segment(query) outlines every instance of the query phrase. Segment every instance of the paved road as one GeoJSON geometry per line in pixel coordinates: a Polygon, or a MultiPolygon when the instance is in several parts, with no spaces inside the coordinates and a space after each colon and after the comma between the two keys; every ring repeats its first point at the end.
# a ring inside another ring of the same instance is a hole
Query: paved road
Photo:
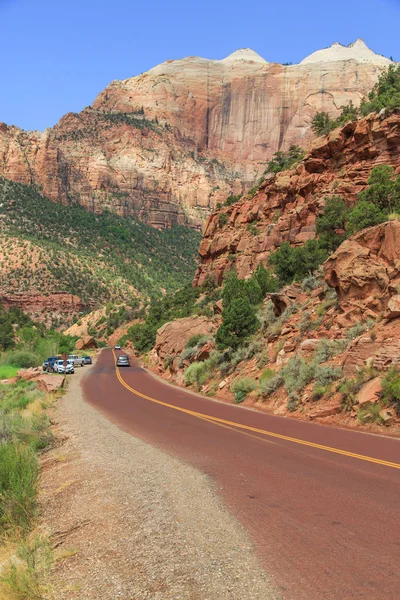
{"type": "Polygon", "coordinates": [[[400,599],[400,441],[396,440],[272,416],[196,396],[163,383],[149,374],[137,364],[116,371],[112,350],[103,350],[90,376],[84,380],[85,398],[124,430],[186,461],[211,477],[226,504],[251,535],[265,567],[287,600],[395,600],[400,599]]]}

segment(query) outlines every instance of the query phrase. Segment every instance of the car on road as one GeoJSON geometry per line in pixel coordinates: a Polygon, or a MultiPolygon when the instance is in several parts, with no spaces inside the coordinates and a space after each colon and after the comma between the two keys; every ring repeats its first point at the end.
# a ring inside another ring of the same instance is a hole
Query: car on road
{"type": "Polygon", "coordinates": [[[116,344],[114,347],[115,350],[120,350],[121,349],[120,345],[116,344]]]}
{"type": "Polygon", "coordinates": [[[75,369],[74,370],[74,365],[73,361],[69,358],[66,362],[66,365],[64,365],[64,361],[65,360],[61,359],[55,363],[54,372],[61,374],[73,374],[75,369]]]}
{"type": "Polygon", "coordinates": [[[89,356],[84,356],[83,359],[84,357],[85,364],[92,364],[92,358],[89,356]]]}
{"type": "Polygon", "coordinates": [[[130,366],[130,362],[129,357],[125,355],[122,355],[118,357],[116,362],[116,366],[121,367],[126,366],[130,366]]]}
{"type": "Polygon", "coordinates": [[[43,372],[47,372],[50,373],[54,372],[54,367],[55,363],[61,358],[58,356],[52,356],[54,357],[49,357],[43,362],[42,367],[43,372]]]}
{"type": "Polygon", "coordinates": [[[74,367],[79,366],[83,367],[86,364],[85,361],[84,357],[80,357],[77,355],[71,355],[73,354],[69,355],[68,360],[69,360],[73,361],[74,367]]]}

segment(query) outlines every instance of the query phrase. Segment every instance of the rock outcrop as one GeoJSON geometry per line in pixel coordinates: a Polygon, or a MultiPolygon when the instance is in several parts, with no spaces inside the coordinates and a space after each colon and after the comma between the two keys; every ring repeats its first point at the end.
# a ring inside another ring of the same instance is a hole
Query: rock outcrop
{"type": "MultiPolygon", "coordinates": [[[[297,246],[315,237],[315,225],[317,216],[323,212],[326,197],[340,195],[350,205],[355,201],[359,192],[365,188],[372,169],[379,164],[388,164],[400,172],[400,114],[393,114],[383,120],[374,114],[335,130],[328,136],[315,140],[304,160],[294,168],[267,179],[259,187],[253,196],[248,195],[229,207],[219,210],[210,216],[205,225],[199,252],[201,261],[194,280],[195,285],[200,285],[210,276],[218,282],[222,282],[224,271],[235,265],[240,278],[247,277],[261,261],[266,262],[270,253],[274,251],[285,241],[297,246]],[[221,220],[221,214],[227,215],[221,220]]],[[[360,270],[362,261],[361,254],[377,254],[384,228],[378,232],[374,231],[369,234],[364,233],[341,249],[340,253],[347,253],[352,256],[353,249],[349,246],[356,244],[359,249],[360,270]],[[378,239],[363,240],[365,235],[377,235],[378,239]],[[364,248],[370,245],[371,250],[364,248]]],[[[396,243],[388,240],[386,245],[393,250],[396,243]]],[[[389,232],[397,231],[397,225],[389,226],[389,232]]],[[[378,260],[393,260],[389,257],[382,256],[378,260]]],[[[382,286],[376,282],[376,291],[382,286]]]]}
{"type": "Polygon", "coordinates": [[[215,327],[208,317],[200,316],[198,317],[188,317],[169,322],[162,326],[157,332],[157,337],[155,347],[156,354],[160,362],[163,362],[167,357],[179,355],[184,349],[186,344],[191,337],[195,335],[208,335],[214,333],[215,327]]]}
{"type": "MultiPolygon", "coordinates": [[[[312,138],[310,122],[316,111],[324,110],[336,117],[341,106],[351,101],[357,105],[372,87],[380,73],[391,61],[373,53],[360,40],[348,47],[337,45],[312,55],[297,65],[285,66],[268,62],[251,50],[239,50],[223,60],[208,60],[194,57],[167,61],[143,74],[123,81],[114,81],[81,113],[67,113],[54,128],[43,133],[22,131],[16,127],[0,124],[0,176],[19,182],[41,186],[44,194],[55,201],[64,203],[77,202],[94,212],[110,209],[123,216],[136,216],[157,227],[164,227],[176,223],[187,223],[198,227],[209,213],[230,194],[238,194],[249,188],[264,170],[266,161],[279,149],[286,149],[292,144],[306,145],[312,138]]],[[[316,156],[307,167],[317,173],[320,158],[316,156]]]]}

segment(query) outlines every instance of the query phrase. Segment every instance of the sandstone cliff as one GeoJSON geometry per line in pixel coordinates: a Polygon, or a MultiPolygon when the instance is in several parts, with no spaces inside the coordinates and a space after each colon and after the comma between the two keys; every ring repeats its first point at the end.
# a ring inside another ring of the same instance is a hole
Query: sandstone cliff
{"type": "Polygon", "coordinates": [[[359,40],[348,48],[338,44],[314,54],[297,65],[285,66],[268,62],[250,50],[239,50],[223,60],[209,60],[193,57],[164,63],[137,77],[111,83],[95,100],[93,106],[78,114],[69,113],[53,128],[43,132],[28,132],[0,123],[0,175],[15,181],[40,186],[47,197],[65,204],[77,201],[91,211],[112,210],[123,216],[136,216],[157,227],[184,222],[198,227],[207,215],[230,194],[241,193],[253,184],[274,152],[294,144],[305,145],[311,140],[310,122],[316,111],[325,110],[335,117],[341,105],[353,101],[356,105],[371,88],[389,61],[371,51],[359,40]]]}
{"type": "Polygon", "coordinates": [[[241,278],[248,276],[256,267],[260,261],[267,262],[268,255],[285,241],[295,244],[301,244],[315,236],[315,219],[323,209],[326,197],[340,194],[350,205],[356,198],[358,193],[366,186],[371,170],[378,164],[389,164],[400,173],[400,115],[394,114],[382,120],[376,114],[348,124],[344,128],[333,131],[328,138],[317,138],[301,164],[289,171],[284,171],[262,183],[253,197],[245,196],[238,202],[211,215],[206,223],[200,248],[201,261],[195,277],[195,285],[201,285],[209,275],[220,284],[225,270],[235,265],[241,278]],[[220,219],[221,213],[225,213],[227,218],[220,219]]]}

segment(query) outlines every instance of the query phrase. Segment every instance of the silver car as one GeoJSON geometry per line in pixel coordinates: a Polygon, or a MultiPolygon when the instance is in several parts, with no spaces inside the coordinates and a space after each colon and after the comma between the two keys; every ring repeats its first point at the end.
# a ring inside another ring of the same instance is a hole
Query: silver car
{"type": "Polygon", "coordinates": [[[65,362],[67,362],[66,367],[64,364],[64,360],[59,360],[55,363],[54,367],[54,371],[60,374],[73,374],[74,372],[74,365],[73,360],[69,359],[65,362]]]}

